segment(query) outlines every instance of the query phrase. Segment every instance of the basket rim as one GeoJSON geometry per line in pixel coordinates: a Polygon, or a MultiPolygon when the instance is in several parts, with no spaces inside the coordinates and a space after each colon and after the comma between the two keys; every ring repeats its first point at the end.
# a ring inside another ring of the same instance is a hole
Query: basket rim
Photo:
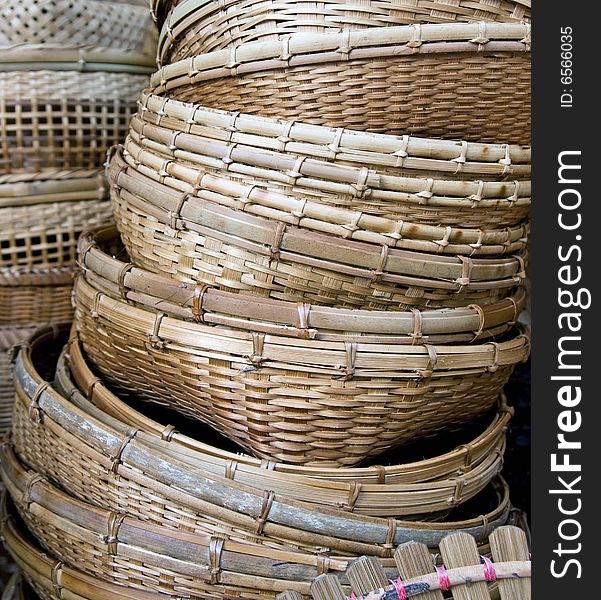
{"type": "MultiPolygon", "coordinates": [[[[135,469],[139,457],[149,453],[150,460],[145,460],[147,477],[158,475],[161,481],[173,480],[173,485],[184,493],[200,498],[208,485],[215,502],[225,503],[225,495],[215,493],[217,488],[223,486],[228,490],[227,505],[231,508],[236,506],[240,513],[252,515],[251,520],[255,524],[257,514],[262,516],[264,495],[251,488],[223,477],[211,476],[212,485],[208,484],[205,473],[201,477],[195,476],[189,465],[171,457],[168,443],[155,438],[153,446],[164,446],[167,452],[164,459],[158,460],[156,454],[148,452],[145,440],[148,436],[141,431],[132,437],[132,429],[121,426],[121,433],[112,427],[99,421],[88,412],[72,404],[40,377],[36,370],[31,357],[32,349],[43,342],[44,338],[56,334],[51,328],[44,328],[37,331],[26,344],[22,345],[15,362],[17,401],[28,407],[31,401],[30,394],[36,393],[36,408],[43,412],[44,416],[58,424],[64,432],[83,440],[82,435],[94,437],[94,431],[102,432],[102,437],[96,436],[95,450],[109,456],[115,456],[111,449],[119,449],[125,437],[130,440],[121,456],[121,460],[131,464],[135,469]],[[163,463],[168,458],[170,466],[167,473],[163,468],[163,463]],[[240,492],[244,492],[242,505],[236,500],[240,492]],[[87,424],[85,431],[77,426],[79,421],[87,424]]],[[[269,533],[271,526],[289,528],[290,512],[286,513],[286,507],[292,511],[295,524],[290,531],[315,531],[315,514],[325,521],[318,530],[326,532],[328,524],[338,523],[337,531],[344,533],[345,539],[326,536],[328,543],[323,546],[338,550],[347,547],[346,540],[353,540],[352,544],[381,539],[383,543],[389,537],[390,519],[359,515],[340,509],[333,509],[288,499],[275,497],[271,509],[265,519],[265,533],[269,533]]],[[[498,506],[486,515],[455,523],[455,529],[461,522],[461,527],[479,532],[475,534],[479,537],[494,523],[506,520],[509,510],[508,487],[502,482],[501,498],[498,506]]],[[[394,540],[403,538],[408,532],[415,539],[430,539],[434,533],[438,539],[449,530],[449,523],[422,523],[420,528],[414,521],[406,522],[395,520],[397,526],[394,540]]],[[[125,468],[122,462],[115,465],[118,472],[123,472],[125,468]]],[[[115,423],[114,419],[105,416],[104,421],[115,423]]]]}
{"type": "Polygon", "coordinates": [[[156,94],[162,94],[181,86],[246,73],[254,73],[269,69],[311,64],[393,56],[455,52],[529,52],[531,41],[531,25],[525,24],[478,22],[474,23],[426,24],[365,29],[340,33],[292,33],[281,41],[264,41],[243,43],[231,49],[217,50],[178,61],[161,67],[151,75],[150,84],[156,94]]]}
{"type": "Polygon", "coordinates": [[[0,268],[0,286],[11,287],[25,287],[71,286],[75,275],[79,271],[76,265],[70,266],[53,267],[49,266],[39,267],[34,266],[22,267],[4,267],[0,268]]]}
{"type": "Polygon", "coordinates": [[[482,333],[506,322],[514,324],[526,301],[526,292],[520,287],[513,297],[480,307],[474,305],[451,309],[415,310],[411,312],[359,310],[297,303],[223,291],[205,286],[182,283],[167,276],[150,272],[106,253],[103,246],[118,239],[118,232],[115,226],[83,232],[78,241],[79,263],[86,277],[93,273],[98,283],[106,280],[105,289],[113,289],[126,300],[132,291],[132,300],[150,308],[160,305],[163,312],[170,313],[169,306],[173,304],[175,314],[191,320],[220,324],[218,314],[249,319],[248,327],[253,329],[256,320],[284,324],[294,335],[294,328],[298,330],[298,337],[320,338],[320,329],[339,329],[345,332],[344,339],[352,337],[349,332],[404,335],[414,343],[424,338],[427,343],[432,335],[459,332],[474,334],[470,339],[476,341],[482,333]]]}

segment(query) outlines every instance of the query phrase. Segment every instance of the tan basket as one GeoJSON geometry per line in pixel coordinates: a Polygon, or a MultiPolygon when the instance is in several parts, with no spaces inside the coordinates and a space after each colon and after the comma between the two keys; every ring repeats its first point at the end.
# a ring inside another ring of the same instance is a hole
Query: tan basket
{"type": "Polygon", "coordinates": [[[161,182],[198,195],[219,199],[222,191],[236,185],[239,206],[254,215],[283,205],[298,220],[303,218],[306,204],[351,210],[355,220],[365,218],[355,212],[428,225],[491,229],[518,225],[528,217],[530,205],[530,152],[528,148],[472,144],[404,136],[398,137],[330,129],[298,123],[289,123],[205,108],[143,94],[139,113],[132,120],[127,148],[138,169],[161,182]],[[218,180],[228,178],[229,186],[222,184],[214,190],[202,188],[218,180]]]}
{"type": "Polygon", "coordinates": [[[467,530],[483,541],[488,531],[506,521],[509,513],[507,490],[502,484],[493,496],[482,494],[460,509],[459,521],[449,511],[455,502],[461,502],[499,469],[499,463],[478,468],[457,479],[442,497],[436,489],[437,485],[415,484],[413,506],[434,511],[433,515],[440,518],[440,508],[447,515],[446,520],[438,523],[376,518],[350,512],[360,489],[357,485],[347,502],[337,509],[290,499],[287,494],[252,488],[232,479],[231,473],[225,476],[210,474],[164,439],[132,429],[95,408],[77,393],[72,396],[77,406],[50,387],[39,375],[37,368],[47,365],[47,354],[56,353],[55,332],[49,328],[40,332],[19,354],[15,365],[17,398],[12,436],[19,459],[81,500],[107,509],[126,513],[158,526],[213,536],[220,535],[239,540],[322,555],[327,547],[332,555],[348,556],[366,554],[386,557],[391,555],[392,545],[413,538],[434,547],[450,530],[467,530]]]}
{"type": "MultiPolygon", "coordinates": [[[[508,333],[503,342],[475,343],[467,346],[431,345],[413,337],[414,345],[408,345],[409,339],[366,337],[344,334],[322,340],[300,332],[248,323],[214,327],[202,321],[202,287],[182,292],[194,305],[186,310],[171,309],[169,295],[160,300],[136,294],[137,306],[126,300],[125,276],[131,265],[114,268],[114,284],[105,276],[102,262],[86,261],[86,273],[77,282],[74,293],[79,331],[87,353],[110,381],[140,397],[172,407],[219,429],[258,456],[300,464],[322,461],[329,464],[352,465],[389,447],[467,422],[492,406],[516,363],[528,355],[528,339],[522,334],[508,333]]],[[[85,261],[88,244],[81,251],[81,261],[85,261]]]]}
{"type": "Polygon", "coordinates": [[[49,266],[60,267],[75,264],[77,240],[84,228],[109,224],[113,219],[108,195],[108,187],[102,172],[95,170],[58,171],[52,170],[34,174],[0,176],[0,267],[35,267],[49,266]]]}
{"type": "Polygon", "coordinates": [[[391,134],[412,134],[483,142],[530,143],[531,101],[530,65],[530,26],[517,24],[459,24],[376,28],[340,34],[293,34],[281,41],[243,44],[230,50],[219,50],[180,61],[162,68],[150,78],[154,93],[211,107],[334,127],[347,127],[359,130],[391,134]]]}
{"type": "Polygon", "coordinates": [[[0,45],[49,43],[71,45],[76,44],[148,51],[151,43],[155,42],[156,32],[146,8],[131,2],[98,0],[1,0],[0,5],[0,45]]]}
{"type": "Polygon", "coordinates": [[[86,399],[127,426],[137,428],[171,442],[172,455],[182,454],[188,462],[203,472],[227,477],[259,490],[268,489],[295,499],[329,507],[346,506],[348,511],[375,516],[388,517],[412,514],[431,509],[413,501],[416,484],[422,484],[421,489],[428,492],[433,499],[435,493],[443,504],[453,492],[457,473],[464,473],[470,483],[476,467],[503,453],[505,429],[512,413],[502,398],[496,417],[486,416],[475,429],[472,425],[469,432],[441,434],[433,447],[431,442],[403,452],[378,457],[379,465],[360,468],[329,468],[293,466],[280,463],[265,463],[239,452],[234,454],[240,448],[222,449],[223,438],[214,443],[222,446],[209,445],[214,432],[195,423],[183,423],[196,433],[194,438],[181,435],[173,425],[156,423],[144,413],[138,412],[111,392],[87,366],[77,335],[73,330],[68,352],[69,371],[63,357],[59,362],[56,381],[60,392],[82,407],[87,406],[86,399]],[[443,451],[452,444],[445,445],[444,439],[461,444],[448,453],[443,451]],[[397,464],[401,456],[406,461],[418,456],[420,461],[397,464]],[[443,453],[432,458],[423,458],[434,451],[443,453]],[[381,466],[392,460],[390,466],[381,466]],[[483,434],[481,428],[488,424],[483,434]],[[71,380],[72,375],[76,385],[71,380]]]}
{"type": "Polygon", "coordinates": [[[0,49],[0,174],[38,171],[44,168],[69,169],[73,168],[96,169],[103,163],[107,148],[123,139],[139,92],[147,84],[147,57],[129,52],[97,49],[59,48],[22,45],[9,49],[0,49]],[[118,62],[131,60],[132,64],[118,62]]]}
{"type": "MultiPolygon", "coordinates": [[[[379,243],[364,242],[324,233],[254,215],[181,192],[152,180],[128,165],[118,151],[109,164],[109,177],[115,220],[130,256],[140,266],[188,283],[198,283],[228,291],[291,301],[374,310],[406,310],[412,308],[438,308],[464,306],[473,303],[485,305],[507,297],[523,281],[526,255],[522,254],[495,257],[475,258],[415,252],[394,247],[399,241],[393,237],[379,236],[379,243]]],[[[432,246],[447,247],[450,241],[443,240],[432,246]]],[[[327,231],[343,231],[345,226],[331,227],[327,231]]]]}

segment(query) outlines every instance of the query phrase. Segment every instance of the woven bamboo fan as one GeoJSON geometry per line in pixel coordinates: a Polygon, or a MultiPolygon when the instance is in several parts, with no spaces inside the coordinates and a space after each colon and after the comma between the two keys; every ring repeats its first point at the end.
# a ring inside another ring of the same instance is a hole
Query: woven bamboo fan
{"type": "MultiPolygon", "coordinates": [[[[411,542],[399,546],[395,552],[395,560],[399,573],[393,580],[389,578],[377,559],[370,557],[363,557],[350,564],[346,572],[352,591],[352,597],[358,600],[384,600],[390,598],[409,598],[415,596],[431,600],[442,600],[444,592],[452,591],[453,598],[472,598],[491,599],[500,597],[504,600],[529,600],[531,596],[531,565],[529,547],[525,532],[513,525],[496,529],[490,536],[492,559],[481,557],[473,537],[462,533],[451,534],[440,543],[440,556],[447,566],[437,566],[427,547],[422,544],[411,542]]],[[[313,600],[347,600],[347,592],[334,574],[324,574],[316,579],[310,587],[313,600]]],[[[277,596],[277,600],[303,600],[298,592],[291,590],[277,596]]]]}
{"type": "MultiPolygon", "coordinates": [[[[309,228],[257,216],[179,191],[151,179],[127,164],[118,151],[111,161],[109,171],[115,220],[128,251],[136,264],[186,282],[196,282],[235,293],[242,292],[278,299],[374,310],[403,310],[414,307],[443,308],[477,303],[483,305],[506,297],[523,281],[526,255],[522,253],[491,258],[475,258],[408,251],[397,247],[399,235],[360,236],[371,242],[349,239],[341,232],[349,230],[344,224],[322,228],[312,219],[307,219],[309,228]]],[[[469,244],[453,244],[444,238],[430,243],[413,240],[418,247],[472,249],[469,244]]],[[[450,239],[452,228],[438,228],[450,239]]],[[[528,231],[519,226],[514,234],[521,235],[528,231]]],[[[520,248],[525,238],[509,244],[520,248]]],[[[431,235],[436,228],[424,227],[431,235]]],[[[474,231],[476,244],[481,234],[474,231]]]]}
{"type": "MultiPolygon", "coordinates": [[[[445,23],[475,21],[524,22],[530,20],[529,0],[523,4],[519,2],[502,0],[493,2],[483,0],[433,3],[429,0],[374,1],[369,2],[332,0],[318,4],[304,0],[277,2],[262,0],[229,0],[218,5],[208,0],[188,0],[179,3],[170,13],[163,25],[159,40],[158,56],[160,63],[165,64],[215,50],[232,47],[248,42],[281,40],[285,36],[295,33],[337,32],[370,28],[409,25],[416,23],[445,23]]],[[[155,12],[163,10],[155,4],[153,8],[155,12]]]]}
{"type": "Polygon", "coordinates": [[[155,40],[156,33],[147,10],[143,5],[124,1],[72,0],[1,0],[0,5],[0,45],[49,43],[71,45],[75,44],[147,51],[155,40]]]}
{"type": "MultiPolygon", "coordinates": [[[[347,501],[337,510],[277,495],[271,490],[256,490],[233,480],[230,476],[209,475],[178,452],[174,455],[170,443],[134,430],[96,409],[76,393],[77,406],[55,391],[40,376],[36,369],[46,365],[56,331],[47,329],[40,332],[29,346],[24,346],[16,361],[16,403],[13,438],[19,458],[75,497],[110,510],[124,512],[160,526],[211,535],[226,534],[235,539],[262,541],[272,547],[305,549],[311,554],[322,554],[325,547],[346,556],[364,554],[389,557],[389,544],[416,538],[432,547],[448,532],[459,529],[469,531],[479,539],[485,539],[487,531],[505,522],[509,516],[508,491],[502,483],[491,500],[480,496],[472,501],[472,511],[481,516],[475,518],[464,510],[462,520],[451,521],[452,516],[439,523],[374,518],[350,512],[361,488],[355,486],[347,501]]],[[[416,485],[413,505],[421,510],[446,511],[470,494],[474,484],[480,488],[483,477],[490,477],[491,466],[461,475],[444,494],[432,493],[436,486],[416,485]]],[[[498,470],[499,463],[491,465],[493,473],[498,470]]]]}
{"type": "Polygon", "coordinates": [[[105,49],[57,48],[44,46],[21,45],[0,50],[0,174],[38,171],[43,168],[68,169],[72,168],[97,169],[103,161],[107,148],[125,138],[128,121],[134,111],[136,97],[147,81],[147,56],[129,52],[105,49]]]}
{"type": "Polygon", "coordinates": [[[245,211],[261,211],[265,190],[293,197],[294,210],[301,215],[307,202],[375,215],[427,224],[481,228],[484,222],[488,228],[517,225],[528,217],[530,204],[529,149],[481,144],[478,149],[466,143],[331,130],[315,126],[280,122],[257,117],[204,109],[197,105],[162,100],[155,96],[143,95],[140,112],[132,120],[127,148],[139,168],[153,175],[158,167],[162,182],[204,193],[198,183],[206,173],[210,173],[240,184],[245,211]]]}
{"type": "MultiPolygon", "coordinates": [[[[320,338],[292,328],[274,327],[268,323],[229,323],[224,327],[213,327],[202,320],[201,286],[194,291],[181,287],[180,307],[165,290],[154,297],[146,285],[139,284],[144,293],[130,296],[141,299],[135,305],[127,300],[126,276],[133,266],[114,262],[107,269],[101,256],[86,261],[87,245],[80,256],[86,265],[85,277],[79,278],[74,291],[79,328],[86,351],[104,374],[122,389],[173,408],[216,427],[259,456],[301,464],[315,460],[351,465],[384,449],[466,421],[492,407],[514,364],[528,355],[527,338],[512,333],[502,342],[449,346],[425,344],[415,337],[415,313],[409,324],[412,345],[393,336],[364,338],[351,334],[320,338]],[[366,388],[379,389],[378,395],[360,391],[366,388]],[[379,414],[371,412],[376,400],[379,414]],[[469,400],[465,395],[470,381],[469,400]],[[405,412],[410,402],[412,411],[405,412]]],[[[144,275],[138,270],[131,275],[144,279],[144,275]]]]}
{"type": "MultiPolygon", "coordinates": [[[[387,464],[400,456],[382,457],[384,465],[352,469],[337,469],[296,467],[280,463],[266,463],[237,452],[222,440],[212,441],[216,434],[194,425],[195,438],[178,433],[174,425],[157,423],[145,413],[139,412],[111,392],[87,366],[77,336],[73,330],[67,353],[60,358],[56,375],[57,390],[83,410],[89,411],[89,400],[102,411],[129,427],[137,428],[172,443],[170,450],[173,456],[181,455],[181,459],[208,474],[222,475],[259,490],[269,489],[278,494],[285,494],[293,499],[331,507],[347,506],[348,511],[374,516],[389,517],[418,510],[411,499],[416,490],[415,484],[431,482],[430,494],[438,487],[442,498],[449,495],[454,487],[453,479],[460,473],[467,473],[496,454],[501,456],[504,446],[504,432],[513,411],[501,399],[496,416],[485,420],[468,436],[463,432],[453,435],[453,443],[470,440],[445,454],[444,436],[438,438],[436,447],[442,454],[409,463],[407,452],[403,453],[405,464],[387,464]],[[349,505],[351,496],[355,500],[349,505]]],[[[410,455],[422,457],[428,450],[414,448],[410,455]]]]}
{"type": "Polygon", "coordinates": [[[250,43],[189,58],[161,68],[150,78],[154,93],[211,107],[335,127],[347,127],[359,130],[392,134],[406,133],[475,141],[526,144],[530,143],[530,26],[518,24],[458,24],[376,28],[339,34],[292,34],[282,41],[250,43]]]}
{"type": "Polygon", "coordinates": [[[61,491],[34,471],[24,469],[7,445],[2,452],[2,478],[21,516],[34,536],[53,554],[63,561],[105,581],[141,590],[154,590],[159,583],[163,592],[173,595],[253,598],[272,597],[289,586],[308,594],[310,581],[317,575],[332,572],[344,572],[350,563],[347,558],[312,556],[299,551],[279,549],[253,543],[231,540],[224,536],[213,536],[158,527],[123,513],[117,513],[79,501],[61,491]]]}
{"type": "Polygon", "coordinates": [[[108,187],[102,172],[95,170],[56,171],[52,170],[34,174],[0,176],[0,267],[64,266],[75,264],[77,239],[86,227],[105,225],[113,219],[108,196],[108,187]]]}

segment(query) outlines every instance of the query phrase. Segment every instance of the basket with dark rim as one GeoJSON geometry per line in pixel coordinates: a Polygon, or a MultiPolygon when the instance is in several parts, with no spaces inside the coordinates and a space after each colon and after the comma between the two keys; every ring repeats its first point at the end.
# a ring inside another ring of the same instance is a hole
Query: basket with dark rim
{"type": "MultiPolygon", "coordinates": [[[[159,39],[158,60],[161,65],[203,53],[236,46],[246,42],[276,40],[293,33],[337,32],[378,27],[402,26],[418,23],[444,23],[478,21],[505,22],[524,22],[530,20],[530,0],[496,0],[462,0],[458,2],[440,2],[434,3],[430,0],[367,0],[327,0],[318,4],[304,0],[287,0],[276,2],[268,0],[227,0],[221,3],[216,3],[209,0],[187,0],[178,3],[171,11],[163,24],[159,39]]],[[[153,13],[165,13],[165,3],[151,2],[153,13]]]]}
{"type": "MultiPolygon", "coordinates": [[[[508,255],[476,257],[427,253],[403,249],[404,242],[393,236],[377,235],[379,243],[353,239],[255,215],[177,190],[151,179],[123,160],[121,153],[117,152],[110,161],[109,174],[115,221],[130,256],[138,265],[188,283],[194,282],[236,293],[240,292],[283,300],[375,310],[406,310],[412,308],[439,308],[491,303],[510,295],[525,277],[526,252],[508,255]]],[[[451,242],[445,239],[431,242],[432,246],[448,248],[451,242]]],[[[329,227],[330,232],[346,230],[343,224],[329,227]]],[[[471,245],[452,245],[473,252],[471,245]]],[[[515,243],[519,248],[525,241],[520,237],[515,243]]],[[[417,241],[417,246],[427,246],[431,243],[417,241]]],[[[440,228],[450,236],[453,229],[440,228]]],[[[523,234],[523,227],[517,227],[518,236],[523,234]]]]}
{"type": "Polygon", "coordinates": [[[52,170],[33,174],[0,176],[0,267],[62,266],[75,264],[77,256],[76,251],[78,237],[84,229],[109,224],[112,220],[112,213],[108,195],[108,188],[103,172],[96,170],[85,170],[65,171],[52,170]]]}
{"type": "Polygon", "coordinates": [[[139,92],[147,83],[148,66],[152,61],[147,54],[103,48],[73,47],[21,44],[0,49],[0,174],[36,171],[45,168],[97,168],[104,160],[106,149],[125,138],[129,119],[135,110],[135,102],[139,92]]]}
{"type": "Polygon", "coordinates": [[[71,45],[76,44],[148,51],[152,42],[156,43],[152,21],[144,3],[115,0],[0,0],[0,45],[49,43],[71,45]]]}
{"type": "Polygon", "coordinates": [[[138,167],[153,177],[158,168],[161,182],[184,189],[191,188],[197,194],[209,194],[199,183],[218,175],[240,185],[238,201],[250,212],[257,211],[274,196],[263,191],[279,192],[296,215],[303,215],[305,201],[345,209],[436,226],[444,225],[481,228],[483,223],[490,229],[517,225],[528,217],[530,204],[530,149],[518,146],[473,144],[403,136],[389,136],[326,128],[204,108],[143,93],[138,114],[132,120],[127,147],[138,167]]]}
{"type": "Polygon", "coordinates": [[[156,94],[205,106],[321,125],[392,134],[406,133],[483,142],[530,143],[531,86],[530,81],[530,26],[525,24],[481,23],[470,24],[425,25],[369,29],[339,33],[292,34],[281,41],[249,43],[192,57],[163,67],[151,76],[151,87],[156,94]]]}
{"type": "MultiPolygon", "coordinates": [[[[455,487],[455,478],[461,474],[465,475],[494,455],[502,456],[504,447],[504,433],[513,412],[501,398],[498,412],[467,432],[443,435],[438,438],[436,448],[440,455],[428,457],[428,448],[416,447],[402,453],[405,464],[398,464],[398,453],[377,457],[381,464],[359,468],[324,468],[296,466],[259,460],[238,452],[222,439],[212,441],[216,436],[211,430],[183,420],[172,414],[176,424],[194,430],[195,437],[186,436],[178,431],[174,425],[156,422],[145,412],[138,411],[111,392],[87,365],[74,327],[67,351],[59,360],[56,379],[57,390],[79,407],[85,409],[88,400],[104,412],[129,427],[135,428],[171,443],[171,453],[206,473],[224,476],[259,490],[270,490],[277,494],[285,494],[293,499],[331,507],[345,506],[348,511],[374,516],[389,517],[413,513],[420,509],[412,499],[419,483],[423,492],[429,487],[431,494],[439,486],[442,498],[450,497],[455,487]],[[444,451],[465,440],[470,440],[447,452],[444,451]],[[421,458],[411,463],[411,457],[421,458]]],[[[168,418],[162,406],[160,412],[161,417],[168,418]]]]}
{"type": "MultiPolygon", "coordinates": [[[[38,368],[51,378],[55,363],[47,360],[60,349],[52,345],[58,330],[47,327],[21,348],[15,364],[16,382],[16,404],[12,440],[19,459],[79,499],[111,511],[123,512],[158,526],[211,535],[227,535],[233,540],[248,540],[274,547],[292,548],[312,555],[323,554],[324,550],[343,556],[366,554],[384,557],[391,556],[393,545],[414,538],[433,547],[451,530],[467,530],[482,542],[492,529],[506,522],[510,514],[508,490],[503,481],[495,485],[486,499],[482,494],[457,509],[463,513],[459,520],[451,514],[442,522],[424,522],[377,518],[290,499],[271,490],[258,490],[224,476],[209,474],[190,462],[166,440],[130,428],[94,407],[80,395],[76,394],[77,406],[53,389],[38,373],[38,368]]],[[[483,478],[491,478],[500,466],[493,455],[493,465],[456,478],[453,489],[446,489],[446,498],[430,486],[417,484],[414,505],[420,510],[447,511],[470,495],[475,486],[481,490],[483,478]]]]}
{"type": "MultiPolygon", "coordinates": [[[[219,429],[257,456],[299,464],[318,462],[350,466],[391,447],[469,422],[493,406],[515,365],[527,357],[529,342],[523,331],[510,330],[496,341],[476,340],[467,345],[436,344],[422,340],[424,321],[430,321],[428,313],[413,312],[409,319],[388,320],[397,332],[359,325],[355,334],[343,325],[346,315],[352,321],[353,313],[331,311],[342,319],[338,331],[319,333],[309,331],[318,321],[311,321],[309,305],[287,309],[293,320],[288,326],[253,316],[241,298],[228,294],[230,302],[241,301],[241,306],[230,309],[236,319],[224,319],[218,328],[203,319],[204,286],[188,286],[156,277],[156,290],[149,288],[153,277],[130,264],[111,259],[100,250],[89,256],[95,242],[82,238],[79,261],[86,267],[74,288],[77,324],[86,353],[110,382],[138,397],[165,405],[219,429]],[[140,282],[131,292],[127,285],[137,276],[140,282]]],[[[504,323],[515,321],[518,305],[514,299],[504,307],[504,323]]],[[[438,313],[439,326],[447,328],[452,314],[438,313]]],[[[484,308],[469,307],[472,319],[484,316],[484,308]]],[[[272,316],[280,311],[272,304],[272,316]]],[[[369,313],[357,315],[369,321],[369,313]]]]}

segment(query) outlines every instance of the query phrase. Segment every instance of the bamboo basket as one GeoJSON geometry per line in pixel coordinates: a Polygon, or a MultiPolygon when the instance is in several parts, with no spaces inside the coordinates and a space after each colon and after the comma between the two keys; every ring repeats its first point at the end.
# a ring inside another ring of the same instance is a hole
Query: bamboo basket
{"type": "Polygon", "coordinates": [[[530,203],[530,150],[519,146],[481,145],[430,139],[388,136],[284,122],[208,109],[150,95],[142,95],[139,113],[131,121],[128,146],[136,166],[153,176],[158,167],[162,183],[207,194],[197,182],[212,179],[208,174],[218,175],[242,186],[240,193],[244,209],[251,212],[274,207],[264,201],[274,197],[257,191],[279,192],[289,197],[295,213],[303,215],[306,202],[365,213],[426,224],[481,228],[484,222],[488,228],[514,226],[528,218],[530,203]]]}
{"type": "Polygon", "coordinates": [[[482,142],[530,143],[531,84],[530,79],[530,26],[525,24],[482,23],[471,24],[426,25],[369,29],[341,33],[292,34],[281,41],[249,43],[192,57],[163,67],[151,76],[151,86],[155,94],[216,108],[334,127],[345,127],[377,133],[422,135],[482,142]]]}
{"type": "MultiPolygon", "coordinates": [[[[76,397],[81,407],[70,402],[46,383],[37,371],[49,353],[48,342],[57,332],[46,328],[21,350],[16,362],[16,406],[11,437],[20,460],[67,491],[73,496],[93,505],[131,515],[156,526],[211,535],[225,535],[234,540],[262,543],[268,546],[321,555],[325,550],[345,556],[365,554],[388,557],[393,545],[414,538],[434,547],[447,532],[459,529],[469,531],[480,540],[485,540],[488,531],[506,522],[509,516],[508,491],[503,482],[495,487],[497,495],[490,500],[479,497],[473,501],[478,517],[467,514],[457,520],[438,522],[407,521],[369,517],[351,512],[356,493],[341,508],[333,509],[276,495],[272,490],[256,490],[227,477],[209,474],[184,459],[180,452],[173,456],[170,443],[131,429],[76,397]]],[[[436,486],[416,485],[413,505],[424,511],[445,512],[471,495],[474,486],[481,488],[483,478],[491,478],[500,466],[493,454],[493,464],[457,478],[445,496],[429,492],[436,486]]]]}
{"type": "MultiPolygon", "coordinates": [[[[439,308],[492,303],[509,295],[523,282],[526,257],[524,253],[489,257],[451,256],[407,250],[396,247],[398,240],[379,236],[379,243],[350,239],[254,215],[181,192],[148,178],[123,161],[118,151],[109,164],[109,178],[115,221],[131,258],[140,266],[188,283],[198,283],[236,293],[246,293],[281,300],[375,310],[406,310],[410,308],[439,308]]],[[[442,239],[432,246],[449,246],[448,240],[442,239]]],[[[344,230],[344,226],[333,226],[328,231],[344,230]]]]}
{"type": "Polygon", "coordinates": [[[44,43],[70,45],[76,44],[135,50],[149,52],[151,43],[156,42],[156,34],[149,14],[143,4],[125,1],[73,0],[1,0],[0,5],[0,45],[31,44],[44,43]]]}
{"type": "MultiPolygon", "coordinates": [[[[139,412],[111,392],[87,366],[76,332],[73,327],[67,351],[59,360],[56,379],[56,390],[84,411],[90,411],[89,402],[127,427],[135,428],[150,434],[149,441],[155,438],[170,442],[170,452],[200,471],[225,477],[261,491],[268,489],[277,494],[284,494],[292,499],[330,507],[344,506],[348,511],[372,516],[389,517],[419,510],[412,500],[417,484],[430,482],[430,493],[439,487],[442,499],[448,497],[455,485],[453,480],[459,475],[467,475],[491,456],[502,456],[504,448],[504,433],[513,412],[502,397],[496,415],[485,420],[474,431],[481,434],[474,438],[466,432],[452,435],[453,443],[470,440],[445,453],[442,440],[437,440],[441,455],[408,463],[408,452],[403,453],[405,464],[394,464],[400,457],[395,455],[377,465],[354,469],[297,467],[281,463],[263,462],[241,453],[220,439],[214,442],[215,434],[194,424],[195,437],[186,436],[179,432],[174,425],[155,422],[145,413],[139,412]]],[[[409,456],[423,456],[427,451],[415,449],[409,456]]]]}
{"type": "MultiPolygon", "coordinates": [[[[158,59],[160,64],[170,63],[203,53],[237,46],[245,42],[281,40],[285,36],[299,32],[305,33],[338,32],[379,27],[403,26],[418,23],[445,23],[477,21],[506,22],[524,22],[530,20],[530,2],[503,0],[492,2],[484,0],[434,3],[428,0],[404,0],[400,1],[380,0],[371,0],[367,2],[332,0],[318,4],[301,0],[275,2],[263,0],[228,0],[218,5],[208,0],[189,0],[178,3],[168,15],[163,25],[159,38],[158,59]]],[[[164,13],[164,7],[157,6],[159,2],[151,2],[153,13],[164,13]]]]}
{"type": "Polygon", "coordinates": [[[73,266],[65,267],[0,268],[0,327],[69,320],[73,317],[71,298],[73,279],[77,269],[73,266]]]}
{"type": "Polygon", "coordinates": [[[135,109],[135,101],[139,92],[147,83],[148,57],[131,52],[107,49],[69,48],[40,44],[0,48],[0,174],[38,171],[44,168],[69,169],[73,168],[96,169],[103,162],[107,148],[125,137],[129,120],[135,109]]]}
{"type": "Polygon", "coordinates": [[[39,267],[48,266],[61,267],[75,264],[77,256],[76,251],[78,236],[86,228],[105,225],[113,219],[108,194],[108,187],[101,171],[93,170],[58,171],[52,170],[34,174],[0,176],[0,267],[39,267]]]}
{"type": "Polygon", "coordinates": [[[348,558],[332,556],[313,556],[297,551],[273,548],[249,542],[237,542],[222,536],[213,536],[158,527],[125,514],[98,508],[75,499],[61,491],[34,471],[23,468],[7,445],[2,450],[2,477],[8,492],[29,529],[42,545],[62,561],[102,580],[141,590],[158,591],[172,598],[190,597],[241,598],[255,599],[270,598],[289,587],[307,595],[311,581],[315,576],[331,572],[344,573],[349,565],[348,558]]]}
{"type": "MultiPolygon", "coordinates": [[[[399,546],[395,552],[395,561],[399,574],[393,579],[389,578],[377,559],[370,557],[363,557],[350,564],[345,573],[351,584],[352,596],[358,600],[383,600],[396,597],[409,598],[415,596],[429,600],[443,600],[443,591],[451,591],[454,598],[520,600],[529,600],[531,596],[531,563],[528,543],[525,532],[515,526],[505,526],[495,530],[490,537],[492,561],[480,556],[475,540],[467,534],[457,533],[451,534],[440,543],[440,556],[449,567],[437,566],[428,548],[421,544],[411,542],[399,546]]],[[[347,592],[334,574],[324,574],[316,579],[310,587],[313,600],[347,600],[347,592]]],[[[301,600],[303,595],[291,590],[278,595],[276,600],[301,600]]]]}
{"type": "Polygon", "coordinates": [[[191,169],[173,162],[164,154],[159,154],[148,150],[138,143],[140,137],[132,130],[116,160],[125,169],[125,163],[133,167],[132,175],[137,171],[160,185],[165,185],[176,193],[186,192],[189,198],[198,197],[219,205],[312,231],[328,233],[342,238],[387,244],[400,248],[445,254],[467,254],[471,256],[484,256],[516,253],[526,248],[529,224],[525,220],[506,227],[500,228],[486,221],[485,214],[481,214],[481,222],[474,228],[444,226],[437,222],[436,212],[430,216],[430,223],[416,223],[383,216],[365,214],[345,207],[332,207],[319,199],[279,193],[248,182],[238,183],[224,174],[203,169],[191,169]],[[169,171],[184,172],[185,180],[165,176],[169,171]]]}

